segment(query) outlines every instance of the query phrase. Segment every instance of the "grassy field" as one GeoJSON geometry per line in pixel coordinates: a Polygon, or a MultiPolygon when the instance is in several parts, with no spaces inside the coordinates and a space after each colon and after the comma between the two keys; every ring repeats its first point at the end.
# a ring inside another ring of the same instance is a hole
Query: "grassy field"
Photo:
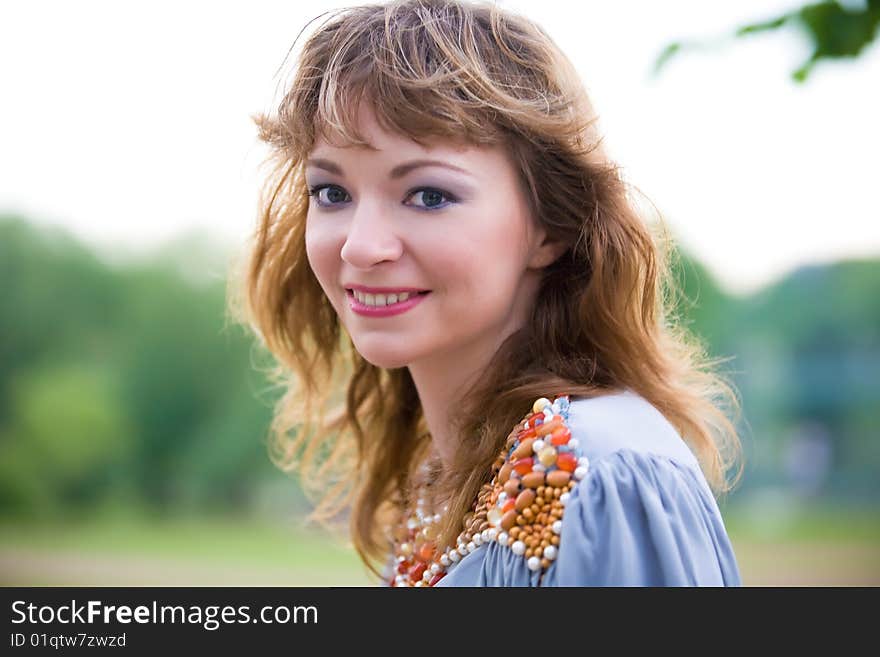
{"type": "Polygon", "coordinates": [[[296,527],[274,526],[249,519],[223,518],[184,518],[153,520],[133,518],[100,519],[47,525],[0,522],[0,585],[126,585],[167,586],[171,585],[288,586],[366,586],[372,583],[356,554],[337,536],[296,527]]]}
{"type": "MultiPolygon", "coordinates": [[[[207,585],[254,586],[370,586],[374,583],[352,549],[341,538],[296,526],[274,526],[251,519],[219,518],[183,518],[158,520],[131,515],[41,524],[0,521],[0,585],[135,586],[207,585]]],[[[871,512],[815,511],[808,515],[755,521],[746,516],[725,515],[745,584],[751,586],[798,585],[880,585],[880,518],[871,512]]]]}

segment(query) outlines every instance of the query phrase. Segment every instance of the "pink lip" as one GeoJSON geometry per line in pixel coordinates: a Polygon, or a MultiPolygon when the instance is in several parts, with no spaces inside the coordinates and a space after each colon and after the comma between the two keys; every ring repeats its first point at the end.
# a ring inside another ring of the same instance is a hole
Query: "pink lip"
{"type": "Polygon", "coordinates": [[[348,290],[356,290],[366,294],[390,294],[411,293],[426,292],[429,290],[407,287],[400,288],[384,287],[374,287],[366,286],[350,283],[346,283],[342,286],[348,290]]]}
{"type": "Polygon", "coordinates": [[[385,317],[404,313],[419,304],[429,293],[412,296],[404,301],[382,307],[372,306],[365,305],[358,301],[351,291],[346,290],[350,308],[357,314],[368,317],[385,317]]]}

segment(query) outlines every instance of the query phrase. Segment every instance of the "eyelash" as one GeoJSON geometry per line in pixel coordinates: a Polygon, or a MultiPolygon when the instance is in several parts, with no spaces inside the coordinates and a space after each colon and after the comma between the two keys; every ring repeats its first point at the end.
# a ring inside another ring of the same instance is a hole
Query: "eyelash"
{"type": "MultiPolygon", "coordinates": [[[[431,207],[423,206],[411,206],[426,211],[433,211],[442,209],[451,204],[458,202],[458,198],[452,194],[441,189],[433,187],[418,187],[407,192],[406,197],[408,199],[414,195],[421,192],[437,192],[447,201],[440,205],[431,207]]],[[[309,188],[308,193],[310,197],[315,198],[319,206],[323,208],[328,208],[338,204],[324,204],[320,202],[319,195],[322,190],[328,188],[336,188],[345,191],[341,186],[330,184],[320,184],[309,188]]]]}

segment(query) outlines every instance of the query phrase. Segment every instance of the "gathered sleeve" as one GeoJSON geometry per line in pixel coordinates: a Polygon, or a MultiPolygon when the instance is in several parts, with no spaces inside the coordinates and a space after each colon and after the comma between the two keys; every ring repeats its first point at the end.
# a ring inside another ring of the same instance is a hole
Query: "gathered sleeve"
{"type": "Polygon", "coordinates": [[[621,449],[592,462],[587,475],[572,491],[565,507],[558,558],[541,584],[563,586],[740,586],[741,580],[734,553],[715,500],[702,474],[692,466],[684,465],[666,456],[621,449]]]}

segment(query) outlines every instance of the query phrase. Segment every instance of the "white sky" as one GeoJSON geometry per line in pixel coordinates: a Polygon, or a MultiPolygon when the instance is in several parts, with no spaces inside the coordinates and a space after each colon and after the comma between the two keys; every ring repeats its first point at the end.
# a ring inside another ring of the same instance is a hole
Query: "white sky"
{"type": "MultiPolygon", "coordinates": [[[[627,178],[651,199],[683,241],[731,292],[748,292],[800,264],[880,254],[880,206],[876,190],[880,147],[880,48],[876,44],[856,62],[820,64],[804,87],[790,82],[790,73],[807,57],[808,43],[796,32],[775,32],[675,58],[658,80],[647,77],[656,56],[669,40],[723,36],[742,23],[767,18],[802,3],[789,0],[740,0],[732,4],[694,0],[585,2],[520,0],[499,3],[520,11],[545,27],[580,69],[597,110],[611,155],[623,166],[627,178]]],[[[296,35],[310,17],[341,3],[324,1],[174,2],[36,1],[5,4],[0,22],[0,212],[19,212],[42,223],[62,224],[93,245],[130,251],[152,246],[198,227],[213,227],[219,239],[241,241],[252,228],[262,150],[249,116],[270,109],[276,90],[276,72],[296,35]]]]}

